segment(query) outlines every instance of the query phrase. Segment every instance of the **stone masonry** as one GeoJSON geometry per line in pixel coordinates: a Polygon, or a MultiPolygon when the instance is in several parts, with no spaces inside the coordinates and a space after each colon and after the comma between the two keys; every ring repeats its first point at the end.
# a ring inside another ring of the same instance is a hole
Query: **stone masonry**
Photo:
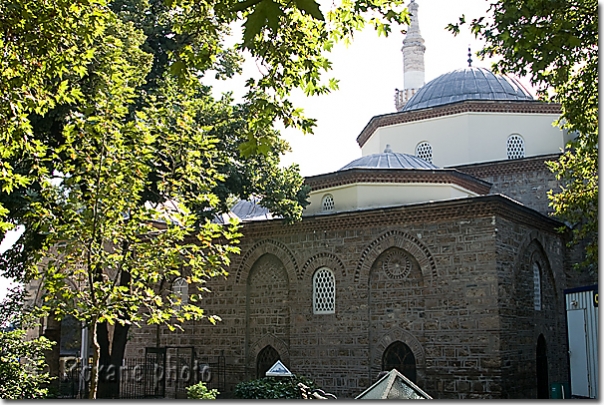
{"type": "Polygon", "coordinates": [[[565,253],[563,235],[555,231],[560,223],[499,195],[307,218],[291,226],[276,220],[245,223],[240,255],[233,258],[227,279],[210,279],[206,286],[212,290],[201,302],[208,313],[221,315],[222,320],[215,327],[206,322],[187,322],[184,332],[174,333],[149,327],[132,330],[132,338],[127,346],[127,357],[142,357],[146,346],[194,346],[198,358],[224,356],[226,374],[223,392],[228,397],[238,382],[256,378],[259,352],[269,345],[277,351],[282,362],[295,374],[307,376],[328,392],[343,398],[353,398],[374,382],[383,365],[383,356],[393,342],[402,342],[411,351],[417,384],[436,399],[491,398],[536,398],[537,379],[535,362],[537,338],[542,334],[546,342],[550,382],[567,380],[565,320],[561,291],[575,285],[565,253]],[[326,266],[335,274],[336,304],[334,314],[313,314],[313,273],[326,266]],[[534,266],[538,266],[540,310],[535,309],[534,266]]]}

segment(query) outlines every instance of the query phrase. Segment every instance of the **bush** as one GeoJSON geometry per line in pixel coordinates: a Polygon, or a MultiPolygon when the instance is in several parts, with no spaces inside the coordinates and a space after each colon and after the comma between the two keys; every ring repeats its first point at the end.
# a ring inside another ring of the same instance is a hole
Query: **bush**
{"type": "Polygon", "coordinates": [[[187,392],[187,399],[207,399],[211,400],[216,399],[217,395],[219,394],[218,390],[214,389],[209,390],[206,386],[204,382],[200,382],[186,388],[187,392]]]}
{"type": "Polygon", "coordinates": [[[312,389],[318,388],[314,382],[307,378],[302,376],[289,377],[266,377],[237,384],[235,391],[235,397],[241,399],[301,399],[301,395],[297,384],[301,382],[312,389]]]}

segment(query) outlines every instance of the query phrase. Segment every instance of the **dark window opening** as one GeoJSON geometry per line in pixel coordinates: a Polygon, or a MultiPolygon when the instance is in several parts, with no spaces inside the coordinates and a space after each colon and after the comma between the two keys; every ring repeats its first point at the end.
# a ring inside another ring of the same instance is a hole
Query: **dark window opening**
{"type": "Polygon", "coordinates": [[[391,344],[385,351],[382,358],[382,370],[389,371],[393,369],[397,369],[401,373],[411,380],[412,382],[417,383],[416,378],[416,360],[410,348],[405,344],[399,341],[398,341],[391,344]]]}
{"type": "Polygon", "coordinates": [[[256,378],[262,378],[266,376],[266,372],[280,359],[279,353],[272,346],[268,345],[259,352],[257,359],[257,372],[256,378]]]}
{"type": "Polygon", "coordinates": [[[537,399],[549,399],[548,367],[547,353],[547,349],[546,342],[544,337],[541,333],[538,338],[536,350],[536,362],[537,384],[537,399]]]}

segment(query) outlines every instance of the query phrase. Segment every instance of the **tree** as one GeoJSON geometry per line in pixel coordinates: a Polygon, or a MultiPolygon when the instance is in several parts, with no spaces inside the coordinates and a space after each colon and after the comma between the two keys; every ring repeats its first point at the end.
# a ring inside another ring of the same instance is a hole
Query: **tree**
{"type": "MultiPolygon", "coordinates": [[[[537,87],[539,98],[561,104],[562,114],[556,125],[577,135],[557,161],[551,161],[548,165],[562,185],[560,190],[551,190],[548,198],[556,216],[567,223],[572,230],[571,246],[581,243],[586,246],[584,260],[576,266],[585,268],[593,274],[597,274],[598,256],[598,43],[598,3],[594,0],[497,0],[489,6],[490,18],[481,17],[470,21],[470,28],[476,36],[486,41],[485,47],[477,53],[482,56],[499,57],[492,67],[498,72],[529,76],[532,84],[537,87]]],[[[455,33],[459,32],[460,26],[467,23],[463,15],[458,24],[451,24],[446,28],[455,33]]]]}
{"type": "Polygon", "coordinates": [[[48,392],[49,374],[44,371],[44,351],[50,349],[53,343],[44,337],[26,340],[27,328],[34,326],[31,316],[23,313],[22,308],[24,294],[22,289],[13,289],[1,303],[0,310],[0,399],[34,399],[45,398],[48,392]]]}
{"type": "MultiPolygon", "coordinates": [[[[94,342],[91,397],[96,397],[101,351],[98,329],[112,323],[123,327],[141,322],[179,327],[185,320],[217,317],[206,315],[198,304],[199,294],[193,294],[186,305],[169,285],[174,278],[181,277],[203,294],[205,278],[223,275],[239,236],[236,222],[226,226],[212,222],[213,215],[227,209],[229,198],[259,194],[265,206],[293,220],[299,218],[305,194],[296,168],[278,169],[278,158],[287,146],[272,127],[278,121],[310,132],[314,123],[286,99],[293,88],[302,88],[310,95],[324,93],[338,86],[334,80],[322,83],[321,73],[331,68],[326,55],[334,40],[351,39],[353,31],[368,21],[381,33],[388,34],[391,22],[404,22],[407,18],[399,0],[345,2],[327,13],[327,19],[313,0],[282,3],[271,1],[130,1],[105,4],[101,2],[59,3],[40,18],[30,12],[38,7],[36,2],[15,2],[9,18],[0,19],[3,44],[31,40],[43,51],[34,72],[38,81],[28,88],[27,71],[14,70],[1,78],[10,100],[23,100],[18,111],[6,106],[8,121],[18,116],[20,123],[2,132],[11,152],[5,158],[10,165],[0,199],[6,208],[3,230],[14,224],[26,225],[22,238],[2,259],[3,272],[25,282],[38,276],[43,282],[43,309],[59,318],[68,314],[91,327],[94,342]],[[248,79],[248,93],[243,104],[235,107],[227,97],[215,101],[201,82],[211,70],[227,78],[237,71],[241,53],[250,52],[265,69],[260,79],[248,79]],[[231,23],[244,23],[242,41],[230,50],[223,44],[231,23]],[[56,13],[67,26],[55,39],[46,26],[56,13]],[[53,46],[68,43],[71,59],[54,53],[53,46]],[[59,58],[57,66],[41,63],[48,55],[59,58]],[[13,35],[10,25],[16,22],[27,28],[13,35]],[[43,33],[42,39],[30,38],[28,32],[43,33]],[[62,244],[59,254],[50,247],[62,244]]],[[[17,48],[14,58],[10,52],[0,55],[2,64],[16,66],[18,60],[28,61],[27,47],[17,48]]]]}

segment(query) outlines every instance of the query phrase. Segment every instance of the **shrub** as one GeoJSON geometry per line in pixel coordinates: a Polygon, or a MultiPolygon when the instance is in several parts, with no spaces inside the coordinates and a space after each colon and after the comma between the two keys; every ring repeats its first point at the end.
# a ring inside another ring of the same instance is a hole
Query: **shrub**
{"type": "Polygon", "coordinates": [[[266,377],[237,384],[235,391],[235,397],[241,399],[302,399],[297,384],[301,382],[312,389],[318,388],[314,382],[307,378],[302,376],[295,376],[290,378],[286,377],[266,377]]]}
{"type": "Polygon", "coordinates": [[[209,390],[203,381],[198,383],[190,386],[186,388],[187,392],[187,399],[208,399],[212,400],[216,398],[219,393],[218,390],[214,389],[209,390]]]}

